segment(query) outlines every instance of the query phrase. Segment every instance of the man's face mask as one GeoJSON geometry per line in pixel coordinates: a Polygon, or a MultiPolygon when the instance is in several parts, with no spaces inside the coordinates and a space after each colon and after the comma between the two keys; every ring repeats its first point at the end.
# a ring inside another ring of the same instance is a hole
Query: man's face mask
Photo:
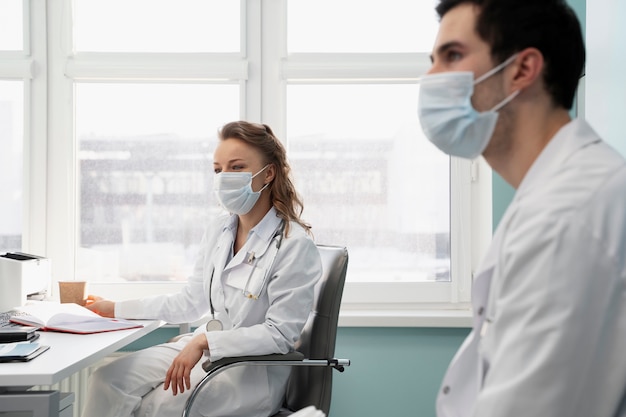
{"type": "Polygon", "coordinates": [[[495,128],[498,117],[498,111],[509,102],[516,97],[520,91],[516,91],[488,111],[479,112],[474,109],[471,102],[474,86],[500,71],[513,61],[518,54],[515,54],[474,81],[472,72],[447,72],[428,75],[421,78],[420,85],[418,113],[421,126],[427,138],[442,151],[449,155],[470,159],[478,158],[487,146],[495,128]]]}

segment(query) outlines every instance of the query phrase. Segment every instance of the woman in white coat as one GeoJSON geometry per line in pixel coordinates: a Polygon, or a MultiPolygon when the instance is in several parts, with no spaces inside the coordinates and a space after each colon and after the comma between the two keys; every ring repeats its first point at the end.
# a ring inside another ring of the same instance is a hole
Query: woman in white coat
{"type": "MultiPolygon", "coordinates": [[[[301,220],[302,204],[292,184],[285,149],[268,126],[239,121],[227,124],[220,130],[220,140],[214,154],[215,192],[218,202],[232,214],[219,217],[206,231],[194,273],[181,293],[119,302],[98,299],[87,307],[105,316],[141,319],[162,319],[171,323],[192,322],[206,316],[211,319],[190,335],[172,343],[166,343],[126,355],[100,368],[91,376],[83,415],[91,417],[156,416],[163,417],[180,415],[191,389],[205,374],[201,366],[206,359],[214,361],[224,357],[281,353],[292,351],[312,307],[314,286],[321,275],[321,263],[318,251],[309,234],[310,226],[301,220]]],[[[274,413],[282,403],[289,372],[287,367],[250,367],[234,368],[217,376],[208,386],[192,411],[193,415],[266,417],[274,413]]]]}

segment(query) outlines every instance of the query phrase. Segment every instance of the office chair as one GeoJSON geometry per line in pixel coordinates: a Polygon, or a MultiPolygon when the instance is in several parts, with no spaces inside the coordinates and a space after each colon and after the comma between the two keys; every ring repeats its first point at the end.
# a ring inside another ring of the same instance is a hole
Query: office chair
{"type": "Polygon", "coordinates": [[[323,267],[323,273],[315,288],[314,303],[313,308],[305,324],[295,351],[285,354],[279,354],[226,358],[213,362],[207,361],[202,365],[207,375],[196,385],[186,403],[182,416],[188,417],[195,399],[214,376],[232,367],[241,366],[292,366],[282,409],[272,417],[283,417],[291,415],[296,411],[311,405],[328,415],[330,407],[332,388],[332,374],[333,368],[343,373],[344,367],[350,365],[349,359],[335,359],[334,354],[339,312],[348,263],[348,253],[345,247],[318,245],[323,267]]]}

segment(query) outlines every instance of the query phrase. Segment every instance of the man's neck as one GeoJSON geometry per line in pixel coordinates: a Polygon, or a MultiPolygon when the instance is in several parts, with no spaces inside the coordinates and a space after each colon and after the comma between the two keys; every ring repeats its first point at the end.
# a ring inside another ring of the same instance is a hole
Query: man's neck
{"type": "Polygon", "coordinates": [[[491,167],[508,183],[517,190],[529,169],[550,141],[562,127],[571,121],[569,114],[566,109],[558,108],[545,109],[533,109],[520,117],[510,126],[506,149],[496,149],[485,153],[484,157],[491,167]]]}

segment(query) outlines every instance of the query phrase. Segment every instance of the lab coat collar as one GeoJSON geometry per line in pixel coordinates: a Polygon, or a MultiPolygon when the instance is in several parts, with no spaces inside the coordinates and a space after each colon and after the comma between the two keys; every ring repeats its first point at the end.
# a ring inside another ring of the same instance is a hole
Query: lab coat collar
{"type": "Polygon", "coordinates": [[[531,166],[522,181],[516,193],[515,200],[521,198],[537,185],[542,183],[542,178],[550,177],[555,172],[559,170],[567,159],[571,157],[575,152],[584,147],[601,140],[599,136],[591,127],[587,122],[581,119],[574,119],[562,127],[549,142],[531,166]]]}
{"type": "MultiPolygon", "coordinates": [[[[225,271],[246,261],[252,253],[254,257],[258,258],[264,255],[270,245],[277,230],[280,226],[281,220],[277,215],[276,211],[273,206],[260,222],[249,232],[247,240],[245,244],[242,248],[232,259],[226,266],[225,271]]],[[[232,238],[234,242],[234,234],[236,231],[237,220],[235,217],[235,228],[231,229],[233,233],[232,238]]]]}
{"type": "Polygon", "coordinates": [[[472,299],[476,308],[484,307],[488,297],[492,274],[498,260],[498,255],[502,245],[502,235],[511,215],[514,211],[513,207],[536,186],[543,183],[544,178],[552,176],[563,166],[564,162],[580,149],[593,143],[600,141],[600,137],[584,120],[576,119],[563,126],[550,141],[539,155],[526,174],[513,199],[497,227],[488,250],[476,274],[472,299]]]}
{"type": "Polygon", "coordinates": [[[578,150],[600,140],[598,135],[593,130],[588,123],[580,119],[576,119],[563,126],[546,146],[532,165],[519,187],[512,202],[500,221],[488,250],[475,276],[474,284],[480,294],[473,293],[473,299],[481,299],[486,297],[491,282],[486,282],[480,285],[476,284],[477,281],[484,280],[490,281],[492,272],[495,267],[501,245],[502,235],[504,231],[504,225],[508,224],[509,218],[513,212],[512,207],[526,195],[533,187],[542,183],[542,179],[550,176],[559,169],[568,158],[578,150]]]}
{"type": "Polygon", "coordinates": [[[277,215],[275,208],[271,207],[267,214],[264,217],[250,232],[250,234],[255,233],[262,241],[269,242],[274,236],[275,232],[278,228],[281,222],[281,220],[277,215]]]}

